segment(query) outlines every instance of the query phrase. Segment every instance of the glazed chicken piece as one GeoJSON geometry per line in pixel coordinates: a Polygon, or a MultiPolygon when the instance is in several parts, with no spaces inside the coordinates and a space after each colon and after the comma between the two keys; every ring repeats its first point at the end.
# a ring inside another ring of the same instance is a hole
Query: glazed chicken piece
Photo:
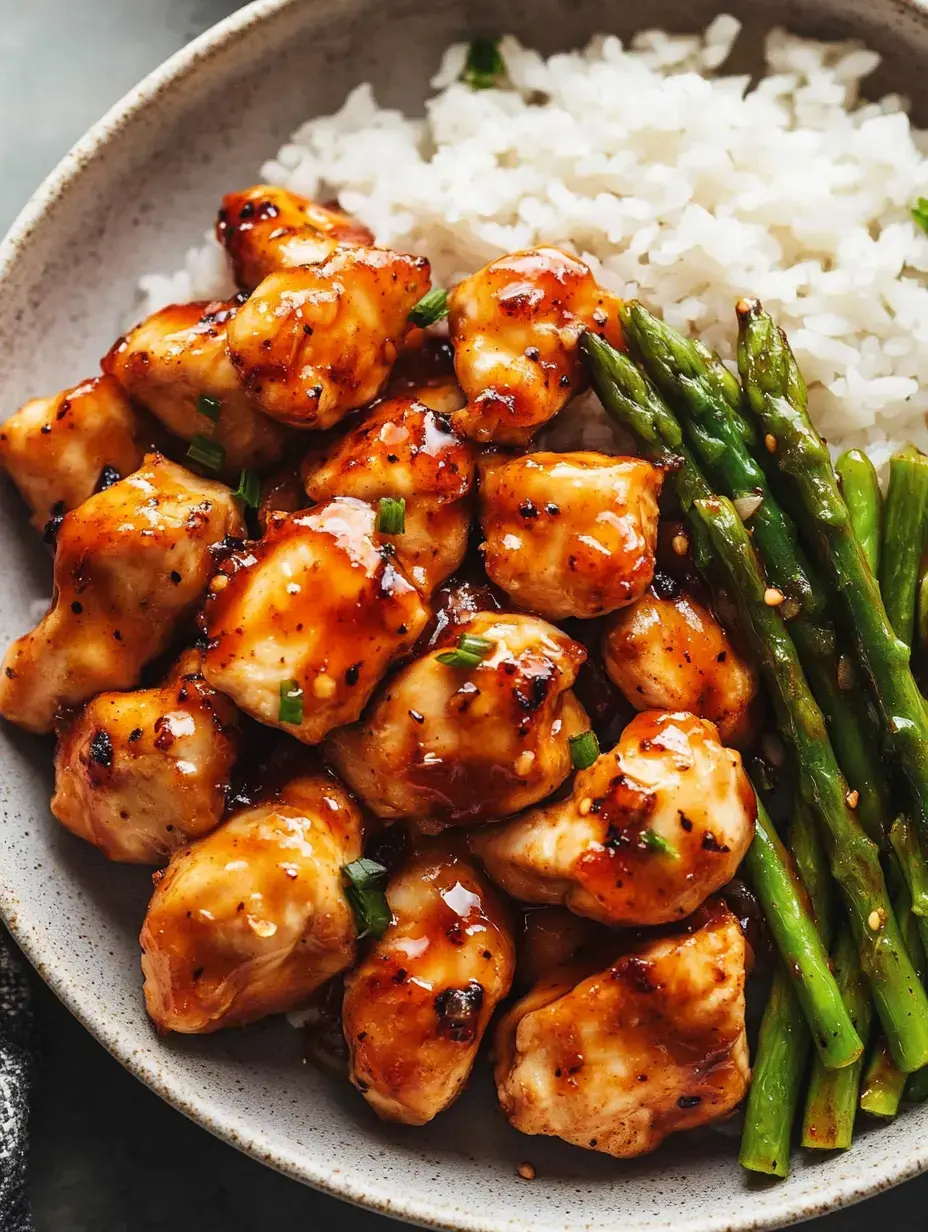
{"type": "Polygon", "coordinates": [[[217,301],[168,306],[153,314],[116,342],[102,362],[103,369],[118,381],[127,394],[154,414],[170,432],[187,442],[201,436],[221,447],[222,455],[216,468],[232,478],[243,467],[265,470],[280,462],[288,439],[284,428],[255,409],[227,353],[227,331],[241,305],[217,301]]]}
{"type": "Polygon", "coordinates": [[[737,922],[722,901],[713,900],[678,931],[630,945],[611,964],[592,972],[585,964],[558,970],[533,989],[502,1018],[495,1036],[495,1075],[500,1103],[511,1124],[524,1133],[547,1135],[621,1158],[632,1157],[654,1150],[668,1134],[726,1118],[744,1096],[749,1078],[744,999],[746,947],[737,922]]]}
{"type": "Polygon", "coordinates": [[[372,246],[375,238],[368,229],[338,208],[323,206],[283,188],[260,184],[241,191],[227,194],[223,199],[216,225],[216,236],[232,260],[236,282],[242,290],[250,292],[269,274],[277,270],[324,262],[339,246],[372,246]]]}
{"type": "Polygon", "coordinates": [[[215,692],[201,676],[199,652],[186,651],[162,687],[123,693],[99,693],[60,735],[55,756],[55,793],[50,804],[53,814],[72,832],[96,846],[112,861],[164,864],[173,851],[217,827],[224,813],[231,774],[240,750],[240,734],[237,713],[229,699],[215,692]]]}
{"type": "Polygon", "coordinates": [[[608,675],[635,709],[686,710],[716,723],[722,743],[743,748],[752,741],[757,718],[758,679],[754,668],[738,652],[712,613],[692,596],[673,586],[662,586],[660,595],[654,588],[610,619],[603,636],[603,659],[608,675]]]}
{"type": "Polygon", "coordinates": [[[228,329],[229,354],[255,406],[274,419],[299,428],[329,428],[351,411],[373,401],[385,383],[405,334],[409,311],[430,287],[428,260],[374,248],[344,248],[338,250],[324,263],[269,274],[233,318],[228,329]]]}
{"type": "Polygon", "coordinates": [[[542,425],[554,417],[587,383],[579,349],[579,338],[586,329],[598,333],[617,347],[621,342],[617,297],[600,288],[585,263],[556,248],[542,247],[500,257],[457,285],[449,297],[449,323],[457,376],[469,404],[454,416],[455,427],[477,441],[513,445],[525,444],[542,425]]]}
{"type": "Polygon", "coordinates": [[[94,496],[65,516],[58,531],[52,605],[42,621],[7,650],[0,676],[0,715],[33,732],[51,732],[59,708],[79,705],[103,690],[126,690],[137,686],[143,666],[167,648],[181,623],[194,614],[215,568],[210,548],[227,537],[245,533],[237,503],[226,486],[199,477],[154,453],[138,471],[94,496]]]}
{"type": "Polygon", "coordinates": [[[614,749],[601,755],[589,768],[577,773],[570,797],[532,809],[504,824],[471,835],[471,845],[492,878],[510,894],[525,902],[562,904],[579,914],[613,926],[656,925],[684,918],[733,876],[753,838],[756,799],[737,752],[722,747],[713,724],[686,713],[641,713],[628,725],[614,749]]]}
{"type": "Polygon", "coordinates": [[[384,548],[385,539],[375,531],[375,511],[367,503],[340,497],[313,510],[289,515],[273,514],[264,537],[229,556],[212,582],[203,614],[208,641],[202,669],[209,683],[232,698],[240,708],[263,723],[280,728],[307,744],[319,743],[330,729],[355,720],[391,662],[413,646],[429,615],[416,589],[384,548]]]}
{"type": "Polygon", "coordinates": [[[510,923],[501,899],[470,860],[446,847],[428,847],[418,853],[389,883],[386,896],[394,921],[347,978],[343,1012],[344,1033],[350,1049],[350,1078],[382,1119],[417,1125],[426,1123],[456,1100],[470,1075],[482,1037],[497,1005],[510,992],[515,956],[510,923]]]}
{"type": "Polygon", "coordinates": [[[440,658],[452,652],[455,643],[431,650],[399,671],[386,685],[361,724],[334,732],[327,745],[327,753],[338,772],[374,813],[383,818],[415,818],[421,831],[437,832],[446,826],[509,815],[549,795],[569,774],[572,766],[568,738],[589,728],[587,717],[570,690],[586,651],[558,629],[530,615],[485,613],[475,615],[464,631],[489,643],[485,656],[476,666],[447,666],[440,658]]]}
{"type": "Polygon", "coordinates": [[[274,801],[241,810],[204,838],[175,853],[166,871],[155,874],[155,888],[140,936],[146,1009],[159,1031],[207,1033],[301,1007],[324,982],[353,963],[356,951],[356,926],[343,886],[342,866],[360,857],[362,818],[348,794],[330,776],[318,775],[293,780],[274,801]]]}
{"type": "Polygon", "coordinates": [[[60,518],[102,488],[138,469],[145,454],[146,427],[115,380],[104,376],[84,382],[49,398],[32,399],[3,423],[0,433],[0,464],[10,475],[31,510],[33,525],[41,531],[51,519],[50,536],[60,518]]]}
{"type": "Polygon", "coordinates": [[[560,907],[542,907],[525,910],[523,930],[517,944],[517,983],[525,988],[551,976],[555,970],[575,961],[583,954],[598,953],[603,944],[611,948],[605,959],[611,958],[615,943],[614,933],[589,920],[560,907]]]}
{"type": "Polygon", "coordinates": [[[486,572],[519,605],[555,620],[571,617],[588,618],[612,611],[639,598],[653,576],[662,473],[647,461],[589,452],[537,453],[512,459],[490,455],[481,470],[480,517],[486,540],[484,548],[486,572]]]}
{"type": "MultiPolygon", "coordinates": [[[[384,497],[405,500],[403,532],[390,537],[398,563],[422,593],[428,595],[459,566],[466,552],[472,502],[470,498],[474,475],[475,446],[454,432],[445,416],[412,396],[380,402],[321,457],[309,456],[305,465],[305,489],[312,502],[321,502],[335,495],[356,497],[376,505],[384,497]]],[[[448,405],[460,404],[459,391],[452,385],[444,392],[448,405]]],[[[440,401],[436,389],[427,390],[433,404],[440,401]]]]}

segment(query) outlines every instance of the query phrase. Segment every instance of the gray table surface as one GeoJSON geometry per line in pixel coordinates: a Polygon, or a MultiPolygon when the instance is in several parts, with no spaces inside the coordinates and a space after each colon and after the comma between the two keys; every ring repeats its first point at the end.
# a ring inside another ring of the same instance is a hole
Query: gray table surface
{"type": "MultiPolygon", "coordinates": [[[[386,1232],[396,1224],[313,1192],[262,1167],[195,1126],[132,1078],[77,1024],[37,979],[36,1004],[42,1063],[32,1123],[31,1194],[38,1232],[266,1232],[298,1226],[359,1232],[386,1232]]],[[[37,184],[85,128],[147,72],[192,37],[239,6],[234,0],[0,0],[0,232],[6,229],[37,184]]],[[[820,1232],[861,1232],[881,1222],[901,1232],[926,1229],[927,1176],[864,1204],[819,1220],[820,1232]]]]}

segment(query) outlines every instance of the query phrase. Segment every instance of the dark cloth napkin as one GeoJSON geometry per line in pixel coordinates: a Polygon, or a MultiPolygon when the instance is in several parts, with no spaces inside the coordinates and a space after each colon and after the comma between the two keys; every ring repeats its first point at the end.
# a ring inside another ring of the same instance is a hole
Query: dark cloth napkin
{"type": "Polygon", "coordinates": [[[0,1232],[33,1232],[33,1224],[26,1200],[25,1186],[29,1093],[33,1065],[32,1046],[32,1021],[29,984],[25,961],[0,923],[0,1232]]]}

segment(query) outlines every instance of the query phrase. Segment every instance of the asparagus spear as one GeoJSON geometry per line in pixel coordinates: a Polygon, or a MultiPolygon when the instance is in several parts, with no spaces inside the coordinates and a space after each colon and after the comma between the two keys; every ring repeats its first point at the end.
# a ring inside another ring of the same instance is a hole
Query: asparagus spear
{"type": "MultiPolygon", "coordinates": [[[[845,1149],[851,1145],[863,1065],[863,1056],[841,1070],[827,1070],[817,1055],[813,1060],[803,1118],[801,1143],[807,1148],[827,1150],[845,1149]]],[[[870,1034],[872,1021],[872,1004],[861,969],[853,936],[846,926],[839,933],[833,957],[835,978],[860,1038],[866,1042],[870,1034]]]]}
{"type": "MultiPolygon", "coordinates": [[[[914,827],[907,817],[899,816],[890,829],[890,841],[911,901],[914,902],[920,896],[928,896],[928,872],[922,860],[914,827]]],[[[928,953],[928,917],[913,915],[914,924],[917,929],[923,949],[928,953]]]]}
{"type": "Polygon", "coordinates": [[[881,844],[892,814],[866,696],[852,686],[842,690],[834,628],[827,613],[825,588],[800,549],[793,522],[776,501],[757,455],[766,448],[728,395],[722,373],[733,380],[718,360],[649,313],[640,303],[627,302],[621,312],[626,338],[664,398],[679,408],[688,438],[717,491],[731,497],[739,508],[741,501],[762,499],[749,518],[753,539],[761,552],[770,584],[787,597],[783,615],[789,614],[791,634],[816,699],[824,714],[838,760],[859,795],[859,816],[868,834],[881,844]]]}
{"type": "MultiPolygon", "coordinates": [[[[756,301],[741,300],[738,305],[739,329],[738,360],[749,407],[773,445],[772,456],[781,472],[793,482],[822,567],[841,602],[860,662],[865,666],[880,711],[886,744],[909,782],[922,848],[928,843],[928,714],[910,669],[908,647],[896,637],[885,610],[880,592],[854,533],[847,508],[841,497],[828,451],[809,420],[805,386],[786,339],[756,301]]],[[[912,906],[918,915],[928,915],[928,903],[921,895],[912,906]]]]}
{"type": "Polygon", "coordinates": [[[827,736],[822,715],[808,687],[781,615],[765,599],[765,590],[748,536],[731,503],[722,497],[709,501],[696,501],[694,512],[706,526],[716,558],[737,600],[744,628],[767,680],[781,734],[792,747],[796,760],[800,793],[811,808],[822,831],[834,879],[840,886],[864,971],[895,1061],[907,1073],[928,1064],[928,998],[919,982],[893,914],[875,844],[865,834],[848,802],[848,791],[827,736]]]}
{"type": "Polygon", "coordinates": [[[831,878],[827,855],[813,817],[807,804],[800,798],[795,803],[787,837],[790,851],[801,882],[808,895],[816,925],[826,945],[830,942],[836,911],[834,884],[831,878]]]}
{"type": "Polygon", "coordinates": [[[751,1171],[784,1177],[789,1173],[790,1145],[794,1116],[799,1100],[807,1055],[811,1044],[808,1027],[792,983],[782,963],[778,960],[760,1028],[746,1105],[739,1157],[742,1166],[751,1171]]]}
{"type": "Polygon", "coordinates": [[[836,1069],[850,1064],[860,1056],[863,1046],[856,1032],[830,968],[828,952],[812,918],[808,896],[776,831],[758,797],[754,839],[745,860],[745,868],[787,972],[793,977],[794,989],[815,1043],[826,1067],[836,1069]]]}
{"type": "Polygon", "coordinates": [[[890,480],[885,507],[881,548],[880,588],[888,618],[898,638],[911,648],[915,619],[917,590],[925,535],[928,506],[928,459],[911,445],[892,456],[890,463],[890,480]]]}
{"type": "Polygon", "coordinates": [[[849,512],[852,526],[874,578],[879,575],[882,504],[882,498],[877,474],[869,457],[860,450],[852,449],[843,453],[837,460],[836,467],[840,488],[849,512]]]}

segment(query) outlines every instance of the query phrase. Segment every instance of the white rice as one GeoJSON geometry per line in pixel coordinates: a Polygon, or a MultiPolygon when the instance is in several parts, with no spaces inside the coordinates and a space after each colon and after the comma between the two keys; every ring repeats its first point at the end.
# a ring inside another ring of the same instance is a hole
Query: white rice
{"type": "MultiPolygon", "coordinates": [[[[509,77],[507,88],[473,91],[458,82],[466,48],[453,45],[444,56],[423,121],[378,107],[369,84],[354,89],[337,115],[309,120],[261,171],[262,178],[319,199],[334,198],[373,229],[379,243],[424,253],[432,260],[435,281],[447,285],[500,254],[544,242],[570,247],[590,263],[603,283],[660,311],[671,324],[695,333],[730,360],[735,334],[733,303],[743,294],[758,296],[786,329],[811,388],[813,416],[835,449],[864,445],[879,466],[900,443],[912,441],[928,452],[928,238],[911,219],[910,206],[928,191],[928,133],[912,128],[899,95],[861,104],[858,87],[880,58],[856,43],[819,44],[774,30],[766,39],[767,74],[752,87],[749,77],[718,75],[740,30],[735,18],[722,14],[699,37],[642,32],[627,49],[615,36],[595,38],[586,50],[544,58],[507,37],[500,46],[509,77]]],[[[183,271],[142,279],[147,311],[174,300],[226,296],[233,288],[224,256],[211,236],[204,247],[190,250],[183,271]]]]}

